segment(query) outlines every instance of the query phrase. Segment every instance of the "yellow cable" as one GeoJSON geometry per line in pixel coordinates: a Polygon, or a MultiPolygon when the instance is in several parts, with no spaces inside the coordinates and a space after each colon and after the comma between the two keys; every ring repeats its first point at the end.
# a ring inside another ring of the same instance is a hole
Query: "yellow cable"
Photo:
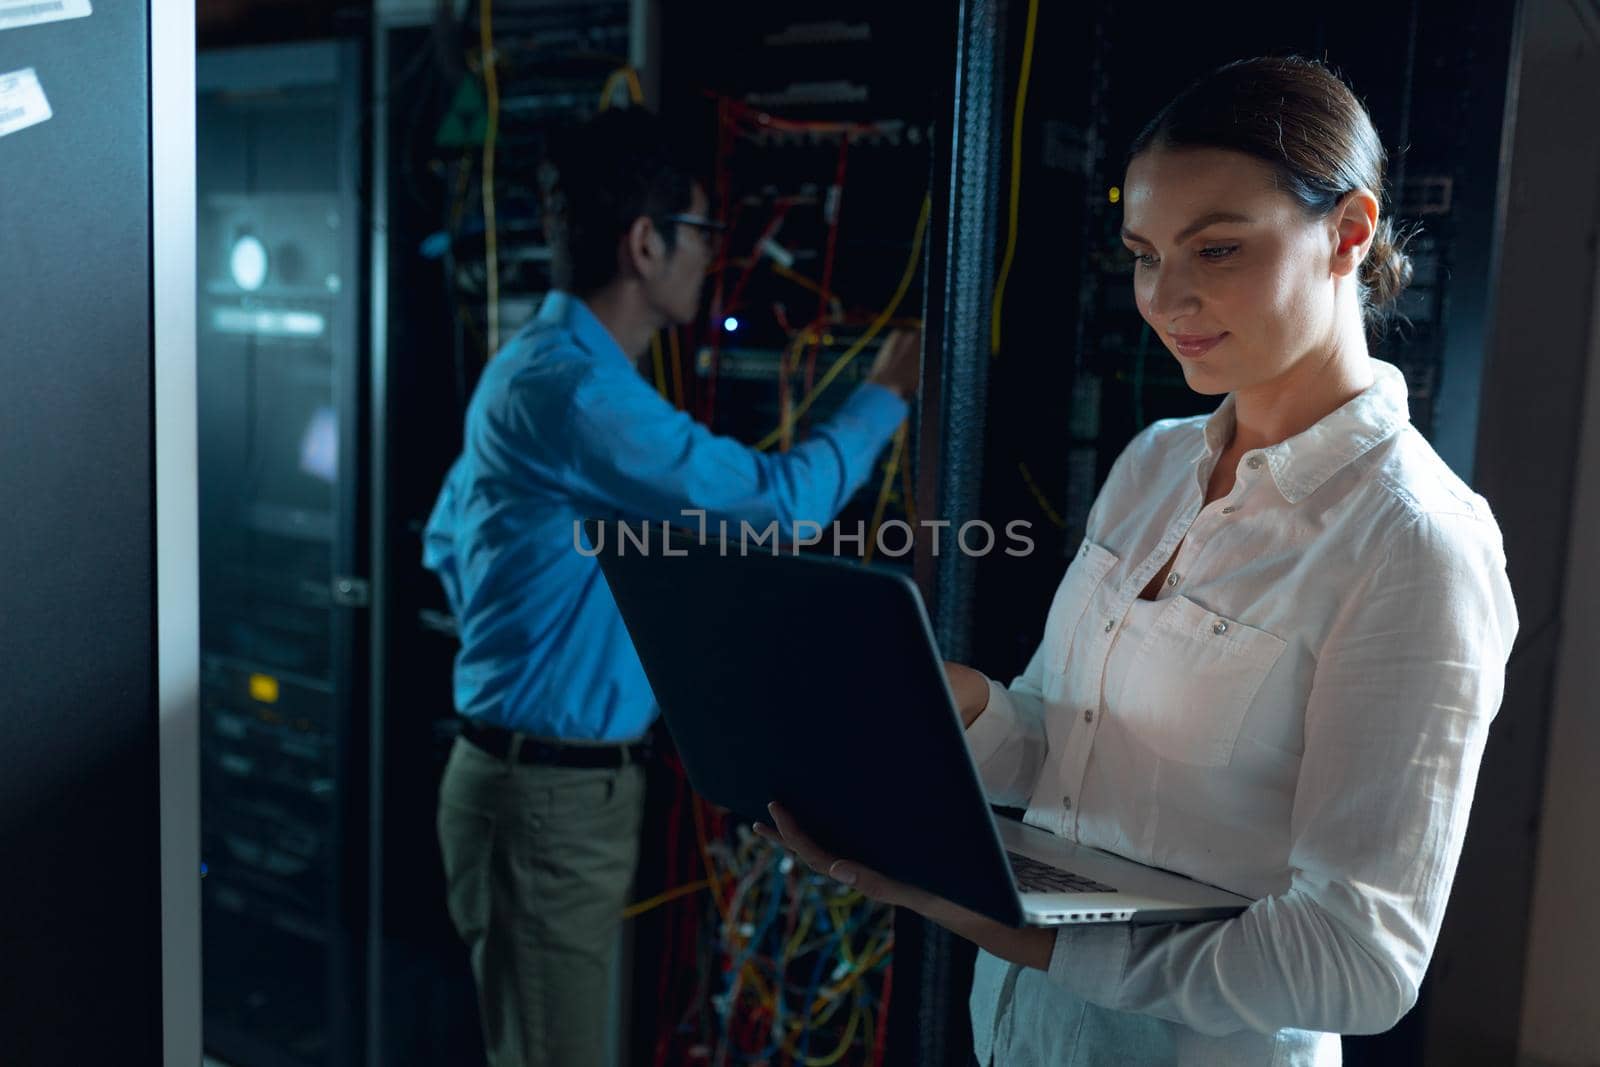
{"type": "Polygon", "coordinates": [[[813,1013],[829,1001],[834,1000],[858,983],[881,959],[893,950],[893,939],[889,938],[873,953],[865,958],[840,983],[821,992],[812,1007],[813,1013]]]}
{"type": "Polygon", "coordinates": [[[709,879],[703,879],[696,882],[681,886],[629,906],[622,913],[623,920],[629,920],[675,900],[710,886],[709,879]]]}
{"type": "Polygon", "coordinates": [[[1008,231],[1008,240],[996,286],[992,309],[991,332],[991,357],[1000,351],[1002,310],[1005,289],[1016,252],[1019,228],[1020,185],[1024,110],[1031,72],[1039,0],[1029,0],[1029,4],[1013,120],[1008,231]]]}
{"type": "Polygon", "coordinates": [[[719,914],[725,922],[727,917],[726,906],[722,899],[721,885],[710,852],[699,797],[692,798],[693,817],[699,846],[709,883],[713,893],[713,900],[719,914]]]}
{"type": "Polygon", "coordinates": [[[1035,500],[1052,524],[1058,528],[1065,529],[1067,524],[1063,518],[1055,511],[1048,498],[1039,487],[1033,478],[1026,462],[1018,462],[1019,470],[1024,481],[1035,500]]]}
{"type": "Polygon", "coordinates": [[[620,74],[620,70],[611,73],[604,82],[599,95],[598,110],[602,111],[609,110],[616,83],[620,74]]]}
{"type": "MultiPolygon", "coordinates": [[[[827,903],[834,928],[842,931],[848,929],[849,914],[847,905],[839,899],[833,899],[827,903]]],[[[840,952],[846,960],[850,960],[847,937],[840,935],[840,952]]]]}
{"type": "Polygon", "coordinates": [[[902,422],[895,435],[891,452],[888,460],[870,523],[869,532],[863,562],[870,562],[885,509],[893,486],[907,438],[908,422],[902,422]]]}
{"type": "Polygon", "coordinates": [[[643,100],[643,92],[636,71],[628,64],[610,73],[603,85],[600,94],[598,109],[602,111],[609,109],[616,84],[620,81],[626,81],[631,104],[641,104],[643,100]]]}
{"type": "Polygon", "coordinates": [[[670,328],[668,335],[668,344],[672,369],[674,396],[674,404],[682,410],[684,403],[684,395],[683,378],[680,346],[676,328],[670,328]]]}
{"type": "MultiPolygon", "coordinates": [[[[991,357],[997,357],[1001,347],[1003,302],[1005,290],[1016,252],[1019,232],[1020,202],[1020,185],[1025,104],[1030,80],[1038,11],[1038,0],[1029,0],[1020,71],[1013,118],[1008,217],[1008,238],[992,306],[991,327],[991,357]]],[[[1019,470],[1030,492],[1050,522],[1058,528],[1066,529],[1066,522],[1055,510],[1047,497],[1036,484],[1025,462],[1019,464],[1019,470]]]]}
{"type": "Polygon", "coordinates": [[[931,198],[925,196],[913,237],[913,247],[904,272],[896,291],[889,303],[872,322],[865,333],[839,357],[783,424],[755,445],[758,450],[766,450],[782,438],[783,434],[806,413],[819,396],[882,329],[891,318],[908,291],[920,261],[922,244],[931,208],[931,198]]]}
{"type": "Polygon", "coordinates": [[[494,189],[495,149],[498,131],[499,97],[491,22],[492,0],[480,0],[480,31],[481,61],[487,97],[487,118],[483,152],[482,196],[485,222],[485,247],[487,294],[487,351],[491,356],[498,350],[499,322],[497,243],[494,189]]]}
{"type": "Polygon", "coordinates": [[[780,380],[779,438],[778,447],[780,452],[789,452],[793,446],[793,420],[794,400],[792,391],[783,388],[789,377],[798,371],[802,352],[807,344],[816,339],[818,335],[813,331],[800,331],[793,339],[788,350],[780,355],[777,369],[780,380]]]}
{"type": "Polygon", "coordinates": [[[744,985],[752,989],[758,999],[770,1010],[776,1010],[776,992],[768,987],[752,961],[745,964],[745,978],[744,985]]]}
{"type": "Polygon", "coordinates": [[[785,948],[785,956],[791,958],[796,954],[796,950],[802,943],[812,924],[814,909],[807,907],[803,912],[795,933],[785,948]]]}
{"type": "Polygon", "coordinates": [[[854,1045],[856,1033],[862,1021],[863,1012],[858,998],[847,1027],[835,1051],[826,1056],[817,1057],[809,1056],[802,1057],[802,1062],[809,1067],[831,1067],[839,1062],[854,1045]]]}
{"type": "Polygon", "coordinates": [[[798,332],[794,337],[789,348],[780,365],[792,374],[798,371],[801,358],[806,346],[819,340],[819,335],[814,331],[808,329],[798,332]]]}
{"type": "Polygon", "coordinates": [[[667,387],[663,354],[659,334],[651,334],[651,348],[655,383],[659,394],[665,397],[667,393],[667,387]]]}
{"type": "MultiPolygon", "coordinates": [[[[792,394],[786,392],[783,396],[780,408],[780,421],[781,435],[778,445],[779,452],[789,452],[793,446],[793,432],[794,426],[791,414],[794,405],[792,394]]],[[[780,364],[780,374],[783,372],[780,364]]]]}
{"type": "Polygon", "coordinates": [[[903,503],[907,516],[907,520],[913,528],[920,528],[917,516],[914,487],[912,481],[912,463],[903,461],[901,467],[903,503]]]}
{"type": "MultiPolygon", "coordinates": [[[[836,1012],[842,1001],[834,997],[819,1015],[814,1009],[810,1018],[791,1022],[783,1044],[791,1058],[801,1059],[798,1049],[798,1036],[808,1028],[817,1028],[826,1024],[836,1012]]],[[[802,1062],[820,1067],[837,1062],[854,1043],[854,1034],[863,1018],[862,1001],[859,995],[853,998],[852,1017],[839,1046],[834,1053],[824,1057],[803,1057],[802,1062]]]]}
{"type": "Polygon", "coordinates": [[[850,934],[846,933],[839,938],[838,951],[843,962],[851,969],[855,968],[857,963],[855,955],[852,951],[850,934]]]}
{"type": "Polygon", "coordinates": [[[819,284],[807,277],[774,261],[770,266],[772,272],[820,296],[831,298],[831,294],[825,293],[819,284]]]}
{"type": "MultiPolygon", "coordinates": [[[[848,981],[826,992],[811,1005],[807,1018],[790,1018],[786,1024],[787,1033],[784,1039],[784,1046],[792,1057],[798,1056],[797,1043],[799,1035],[807,1028],[817,1028],[826,1024],[836,1012],[841,1002],[838,995],[851,989],[855,982],[848,981]]],[[[814,951],[832,939],[825,937],[809,945],[800,945],[810,928],[816,909],[809,907],[803,912],[799,927],[784,950],[787,957],[814,951]]],[[[892,929],[876,943],[863,966],[868,969],[892,947],[892,929]]],[[[847,918],[838,900],[831,900],[824,903],[837,922],[847,918]]],[[[848,957],[848,945],[841,945],[844,951],[848,957]]]]}

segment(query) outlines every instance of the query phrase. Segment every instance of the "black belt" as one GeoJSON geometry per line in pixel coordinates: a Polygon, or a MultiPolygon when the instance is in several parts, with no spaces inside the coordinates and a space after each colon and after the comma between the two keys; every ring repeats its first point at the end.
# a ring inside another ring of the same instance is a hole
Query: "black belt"
{"type": "Polygon", "coordinates": [[[648,742],[625,744],[570,745],[549,742],[492,725],[465,720],[461,728],[461,736],[485,752],[503,761],[507,760],[515,748],[517,763],[595,769],[613,769],[646,760],[651,752],[648,742]]]}

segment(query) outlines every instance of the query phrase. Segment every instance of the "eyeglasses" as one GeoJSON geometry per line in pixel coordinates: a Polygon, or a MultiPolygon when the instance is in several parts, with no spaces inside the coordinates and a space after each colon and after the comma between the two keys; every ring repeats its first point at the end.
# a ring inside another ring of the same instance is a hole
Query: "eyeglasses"
{"type": "Polygon", "coordinates": [[[725,223],[700,215],[688,213],[676,213],[665,216],[662,221],[687,225],[701,230],[711,234],[719,234],[725,232],[728,228],[725,223]]]}

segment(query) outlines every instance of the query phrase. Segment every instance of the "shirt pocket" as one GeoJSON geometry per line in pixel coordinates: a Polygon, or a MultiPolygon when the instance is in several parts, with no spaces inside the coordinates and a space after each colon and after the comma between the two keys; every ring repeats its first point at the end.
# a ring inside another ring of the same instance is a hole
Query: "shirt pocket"
{"type": "Polygon", "coordinates": [[[1135,657],[1113,710],[1135,736],[1163,759],[1194,766],[1215,767],[1228,765],[1248,709],[1287,643],[1273,634],[1210,611],[1181,595],[1173,597],[1155,620],[1135,657]]]}
{"type": "Polygon", "coordinates": [[[1080,623],[1097,590],[1109,572],[1119,561],[1119,556],[1085,539],[1057,589],[1047,617],[1043,641],[1044,649],[1043,663],[1048,673],[1059,674],[1065,671],[1072,643],[1080,623]]]}

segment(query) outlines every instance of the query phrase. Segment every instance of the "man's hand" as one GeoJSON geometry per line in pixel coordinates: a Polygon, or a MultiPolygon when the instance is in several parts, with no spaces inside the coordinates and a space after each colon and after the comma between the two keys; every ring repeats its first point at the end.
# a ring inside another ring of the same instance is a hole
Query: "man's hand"
{"type": "Polygon", "coordinates": [[[879,350],[866,380],[889,389],[909,400],[916,392],[920,381],[921,363],[921,330],[900,328],[891,331],[879,350]]]}
{"type": "Polygon", "coordinates": [[[944,665],[949,683],[965,727],[970,727],[986,708],[990,696],[989,679],[980,672],[970,667],[946,660],[944,665]]]}

